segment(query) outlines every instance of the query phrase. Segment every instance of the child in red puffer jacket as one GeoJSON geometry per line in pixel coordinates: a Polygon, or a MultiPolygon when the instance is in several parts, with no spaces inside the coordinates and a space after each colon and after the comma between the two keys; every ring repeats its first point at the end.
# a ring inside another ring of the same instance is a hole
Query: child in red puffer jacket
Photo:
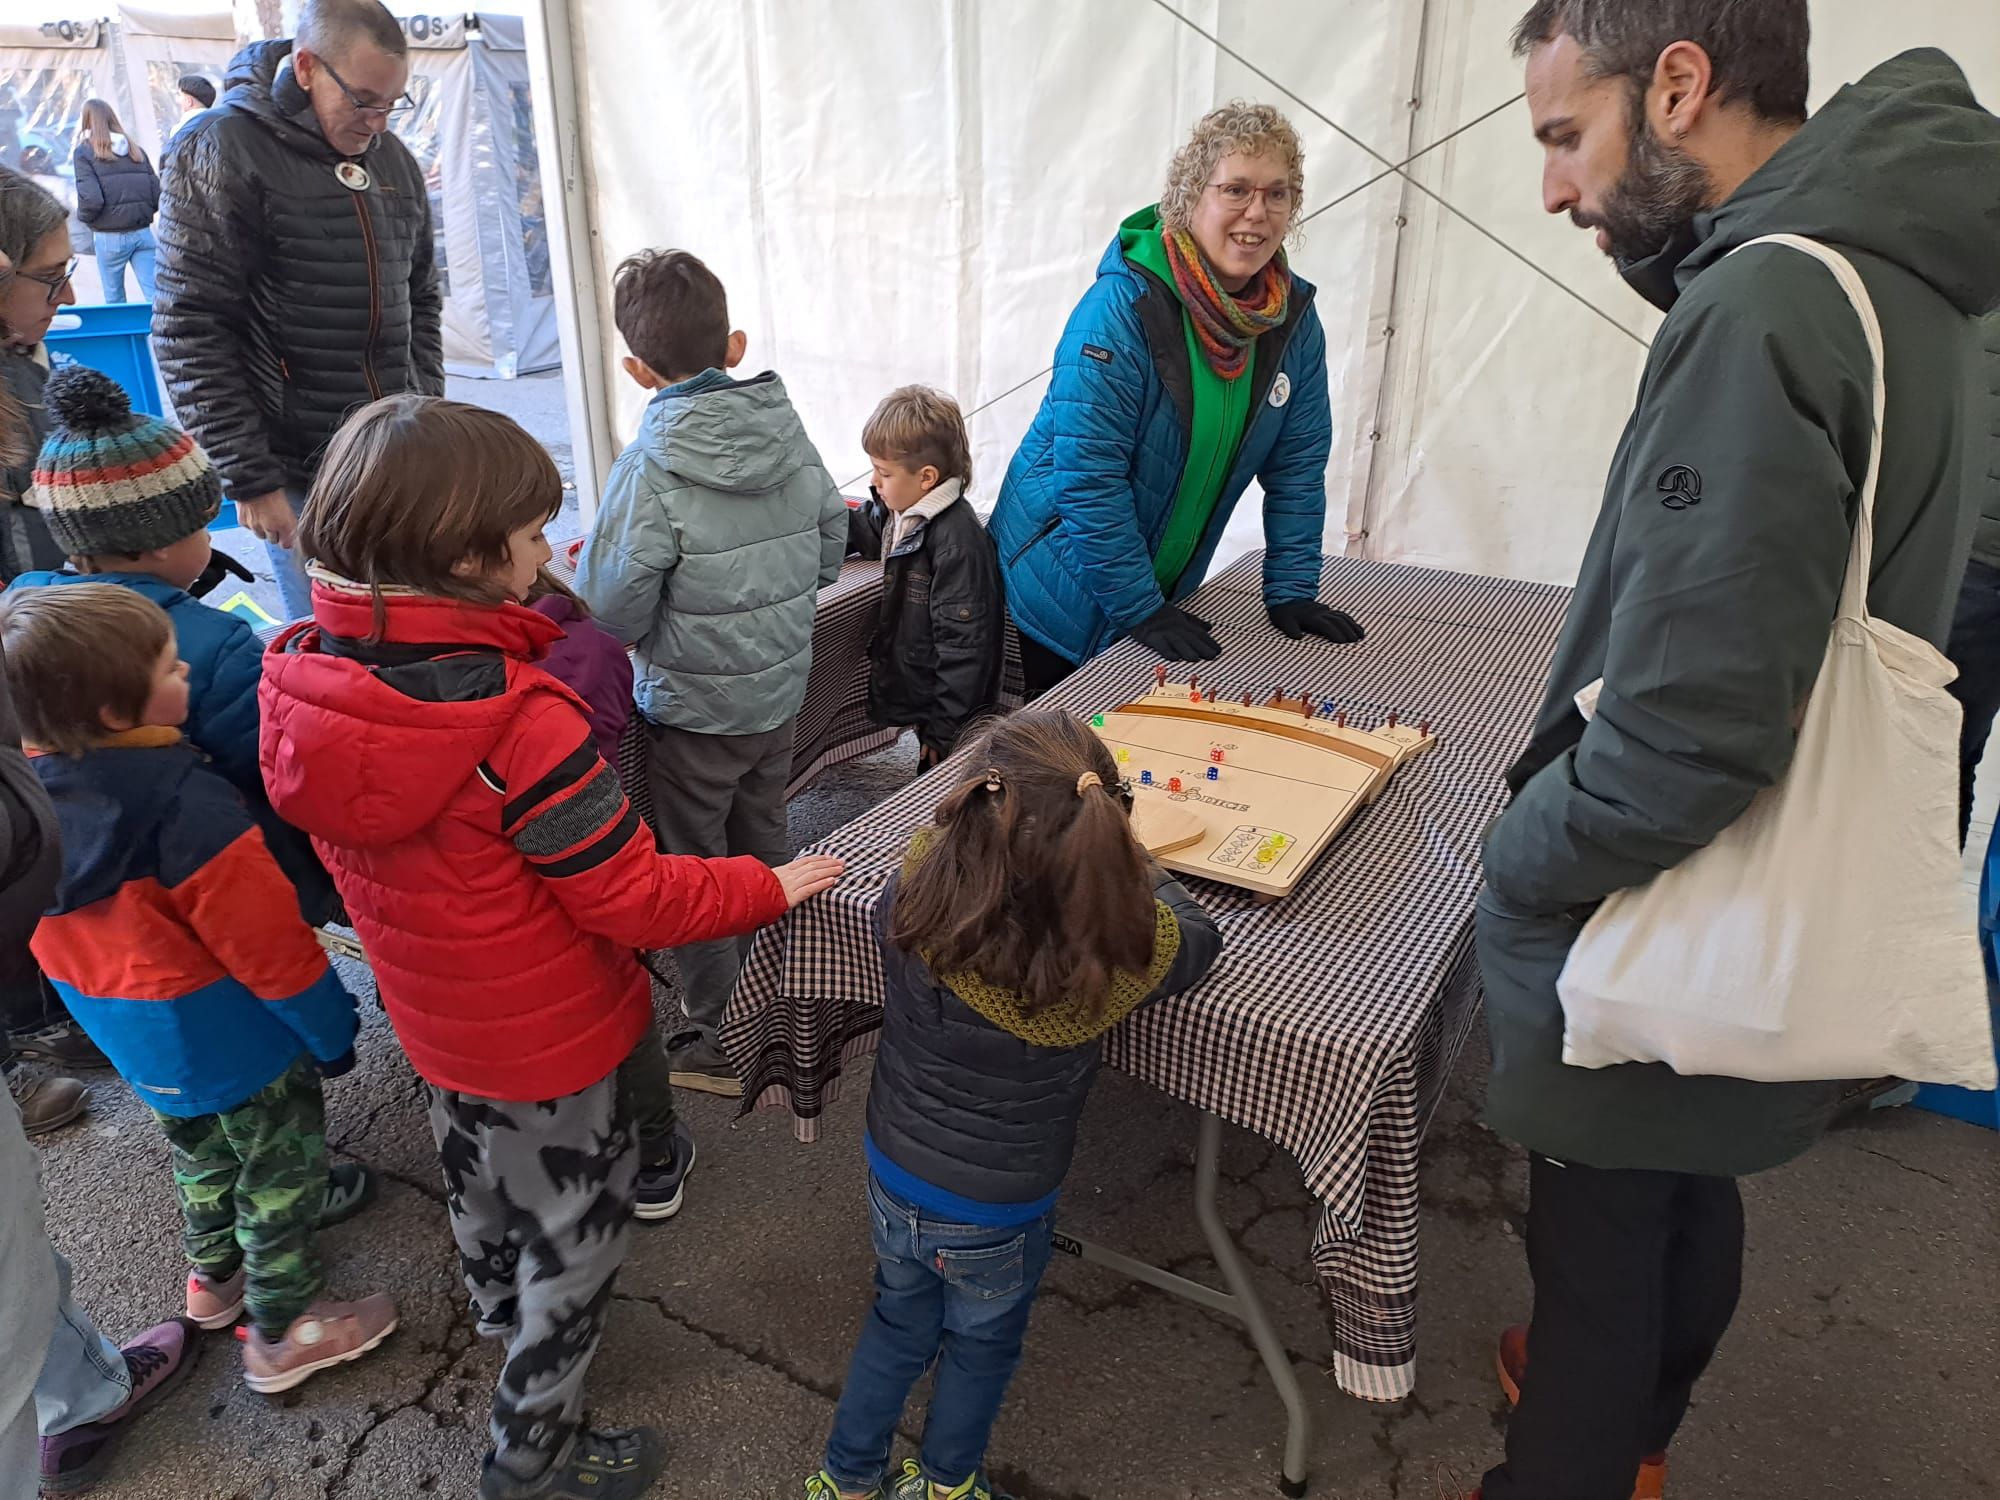
{"type": "Polygon", "coordinates": [[[313,837],[371,959],[383,1005],[427,1090],[455,1238],[482,1330],[509,1342],[493,1406],[481,1500],[517,1500],[588,1489],[603,1500],[625,1500],[648,1489],[661,1461],[655,1433],[581,1429],[582,1379],[602,1327],[637,1190],[686,1173],[680,1144],[638,1140],[622,1069],[651,1028],[650,984],[634,952],[747,933],[836,881],[838,861],[806,858],[772,870],[757,860],[659,856],[595,745],[580,697],[537,664],[562,628],[522,604],[550,551],[541,531],[560,505],[560,479],[544,450],[505,416],[436,398],[398,395],[363,408],[333,439],[300,523],[300,548],[314,559],[314,620],[287,631],[264,658],[262,768],[274,808],[313,837]]]}

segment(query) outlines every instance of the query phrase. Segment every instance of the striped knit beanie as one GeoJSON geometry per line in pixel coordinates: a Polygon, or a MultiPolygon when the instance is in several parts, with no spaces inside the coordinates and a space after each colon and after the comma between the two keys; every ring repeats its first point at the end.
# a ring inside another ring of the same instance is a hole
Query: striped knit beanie
{"type": "Polygon", "coordinates": [[[125,389],[99,371],[72,363],[52,373],[43,396],[54,423],[37,461],[27,502],[42,511],[54,540],[71,556],[112,554],[130,556],[173,544],[205,528],[219,513],[222,486],[207,456],[188,434],[158,417],[133,414],[125,389]]]}

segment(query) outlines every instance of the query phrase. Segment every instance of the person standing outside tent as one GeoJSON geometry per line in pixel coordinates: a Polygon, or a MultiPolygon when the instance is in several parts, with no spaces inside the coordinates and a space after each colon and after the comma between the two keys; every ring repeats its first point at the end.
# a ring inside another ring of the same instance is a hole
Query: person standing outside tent
{"type": "Polygon", "coordinates": [[[1657,1063],[1588,1070],[1564,1065],[1558,977],[1590,911],[1614,892],[1644,885],[1712,842],[1789,769],[1797,717],[1823,663],[1872,453],[1875,369],[1860,321],[1828,268],[1793,247],[1749,243],[1774,232],[1809,236],[1853,262],[1881,319],[1887,394],[1867,604],[1871,615],[1941,645],[1979,503],[1994,414],[1979,368],[1980,316],[2000,301],[2000,121],[1981,108],[1953,60],[1932,49],[1903,53],[1839,91],[1809,120],[1807,0],[1538,0],[1515,30],[1535,136],[1544,149],[1543,206],[1590,230],[1633,288],[1665,312],[1610,472],[1530,742],[1507,778],[1514,800],[1488,832],[1476,929],[1493,1048],[1488,1123],[1530,1151],[1527,1247],[1534,1288],[1532,1323],[1502,1336],[1500,1369],[1518,1400],[1502,1464],[1485,1475],[1482,1500],[1618,1500],[1663,1492],[1667,1447],[1736,1309],[1745,1226],[1736,1178],[1783,1164],[1811,1147],[1850,1085],[1680,1075],[1657,1063]],[[1575,695],[1601,680],[1593,717],[1584,719],[1575,695]]]}
{"type": "Polygon", "coordinates": [[[153,301],[155,290],[156,242],[151,226],[159,205],[160,183],[156,170],[141,147],[127,135],[110,103],[92,98],[83,105],[80,139],[72,159],[77,191],[77,218],[91,230],[105,303],[125,303],[125,271],[129,264],[143,301],[153,301]]]}
{"type": "Polygon", "coordinates": [[[311,613],[303,565],[292,548],[298,513],[326,443],[351,410],[387,394],[443,394],[442,297],[435,270],[432,215],[421,169],[389,127],[407,98],[408,46],[398,21],[376,0],[309,0],[294,40],[253,43],[231,61],[222,105],[187,125],[168,153],[159,230],[159,290],[154,321],[155,351],[182,423],[214,460],[243,525],[265,540],[288,617],[311,613]]]}
{"type": "Polygon", "coordinates": [[[1207,661],[1222,652],[1208,625],[1179,606],[1202,583],[1232,510],[1253,477],[1264,491],[1264,596],[1273,626],[1296,640],[1308,632],[1342,644],[1363,638],[1355,620],[1318,602],[1331,424],[1323,330],[1313,306],[1314,287],[1291,271],[1282,244],[1302,212],[1302,147],[1290,123],[1273,107],[1238,102],[1208,113],[1172,161],[1162,200],[1124,220],[1062,336],[1049,389],[1009,468],[992,521],[1030,693],[1038,693],[1125,634],[1174,661],[1207,661]]]}

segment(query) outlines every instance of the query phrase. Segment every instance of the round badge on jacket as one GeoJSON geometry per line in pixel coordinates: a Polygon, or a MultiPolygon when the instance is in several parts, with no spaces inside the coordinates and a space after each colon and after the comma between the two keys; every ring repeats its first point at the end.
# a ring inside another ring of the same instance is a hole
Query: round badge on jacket
{"type": "Polygon", "coordinates": [[[1272,408],[1281,408],[1288,402],[1291,391],[1291,384],[1288,374],[1282,371],[1275,377],[1268,400],[1272,408]]]}
{"type": "Polygon", "coordinates": [[[370,175],[364,167],[354,161],[342,161],[334,169],[337,180],[344,186],[352,191],[359,192],[367,190],[371,183],[370,175]]]}

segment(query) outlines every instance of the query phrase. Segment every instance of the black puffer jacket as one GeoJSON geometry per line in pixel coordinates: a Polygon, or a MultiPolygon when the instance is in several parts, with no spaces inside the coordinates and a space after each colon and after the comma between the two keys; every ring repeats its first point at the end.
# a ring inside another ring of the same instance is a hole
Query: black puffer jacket
{"type": "Polygon", "coordinates": [[[87,141],[76,148],[74,159],[78,219],[92,230],[105,234],[135,231],[151,224],[159,207],[161,191],[159,178],[150,160],[134,159],[131,148],[101,160],[87,141]]]}
{"type": "Polygon", "coordinates": [[[320,133],[306,95],[282,61],[291,43],[253,43],[232,60],[222,104],[194,120],[173,140],[166,157],[154,326],[156,352],[181,421],[213,458],[232,498],[250,498],[309,481],[326,442],[352,409],[386,394],[442,394],[441,292],[435,274],[432,220],[422,172],[404,143],[385,133],[361,159],[370,184],[355,192],[335,175],[344,160],[320,133]]]}
{"type": "MultiPolygon", "coordinates": [[[[969,722],[998,703],[1006,626],[1003,589],[995,544],[968,501],[953,499],[938,515],[918,522],[884,559],[885,584],[877,627],[870,646],[868,715],[879,724],[916,726],[925,756],[936,760],[950,754],[969,722]]],[[[849,554],[881,560],[893,517],[877,497],[850,513],[849,554]]]]}
{"type": "MultiPolygon", "coordinates": [[[[1102,1031],[1075,1046],[1038,1046],[990,1021],[937,979],[922,960],[893,946],[887,939],[888,917],[901,882],[891,879],[875,908],[874,927],[885,970],[884,1026],[866,1111],[868,1137],[879,1158],[924,1183],[979,1204],[1013,1205],[1035,1203],[1060,1188],[1073,1159],[1078,1123],[1102,1056],[1102,1031]]],[[[1179,929],[1179,945],[1156,988],[1141,1004],[1189,989],[1206,975],[1221,951],[1222,939],[1213,919],[1175,879],[1155,866],[1155,897],[1179,929]]]]}

